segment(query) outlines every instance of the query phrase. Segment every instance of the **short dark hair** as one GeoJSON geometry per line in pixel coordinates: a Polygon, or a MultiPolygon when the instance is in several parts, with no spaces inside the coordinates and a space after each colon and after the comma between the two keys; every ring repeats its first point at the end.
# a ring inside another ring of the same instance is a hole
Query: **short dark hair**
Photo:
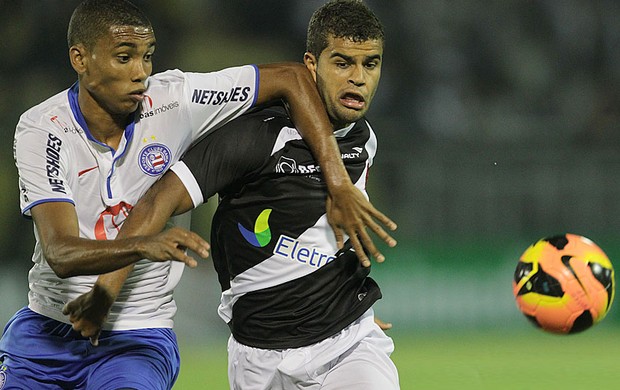
{"type": "Polygon", "coordinates": [[[385,38],[383,26],[375,14],[360,0],[332,0],[322,6],[315,11],[310,20],[307,32],[306,51],[311,53],[318,57],[327,46],[329,37],[332,36],[336,38],[347,38],[357,42],[363,42],[369,40],[380,40],[383,42],[385,38]]]}
{"type": "Polygon", "coordinates": [[[131,26],[153,28],[149,20],[138,7],[126,0],[86,0],[77,6],[73,13],[69,23],[67,38],[69,47],[79,43],[84,44],[87,48],[92,48],[98,39],[109,31],[110,27],[115,26],[131,26]]]}

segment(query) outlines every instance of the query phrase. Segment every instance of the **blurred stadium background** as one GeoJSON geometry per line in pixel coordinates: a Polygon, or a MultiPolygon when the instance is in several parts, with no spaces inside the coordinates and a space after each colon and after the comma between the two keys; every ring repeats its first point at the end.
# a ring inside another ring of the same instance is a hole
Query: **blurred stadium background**
{"type": "MultiPolygon", "coordinates": [[[[589,236],[603,248],[617,267],[620,256],[620,42],[620,3],[613,0],[486,0],[478,1],[416,0],[365,0],[384,22],[387,35],[382,81],[369,117],[379,135],[379,153],[370,177],[370,192],[376,206],[398,222],[398,248],[385,250],[387,262],[373,267],[373,274],[383,287],[384,297],[375,308],[380,317],[395,324],[396,360],[406,351],[415,357],[400,364],[402,379],[411,377],[417,388],[455,388],[461,379],[477,388],[532,388],[515,384],[519,377],[504,376],[496,364],[519,350],[518,335],[568,361],[556,375],[581,377],[563,388],[579,388],[596,376],[606,385],[619,382],[618,371],[598,364],[611,359],[599,354],[619,337],[620,313],[616,305],[602,324],[582,335],[560,338],[537,334],[516,311],[511,292],[512,273],[519,255],[536,239],[563,231],[589,236]],[[508,343],[494,355],[485,349],[508,343]],[[488,360],[478,360],[470,354],[475,350],[488,360]],[[445,361],[458,358],[460,370],[445,361]],[[489,383],[494,374],[499,382],[489,383]]],[[[0,287],[0,326],[26,301],[27,278],[33,241],[31,223],[20,216],[16,170],[12,158],[12,135],[21,112],[71,84],[76,78],[67,60],[66,27],[76,0],[0,0],[0,133],[5,140],[0,148],[0,287]]],[[[177,68],[189,71],[207,71],[240,64],[301,60],[305,47],[305,29],[311,13],[323,0],[136,1],[153,21],[158,41],[154,71],[177,68]]],[[[176,295],[179,306],[176,328],[181,345],[195,361],[217,362],[219,375],[224,378],[226,327],[215,314],[220,291],[210,263],[186,272],[176,295]]],[[[208,238],[211,206],[196,211],[193,228],[208,238]]],[[[515,356],[522,362],[534,356],[523,351],[515,356]]],[[[177,388],[212,388],[184,384],[177,388]]],[[[203,376],[201,366],[192,377],[203,376]]],[[[528,363],[515,368],[526,371],[528,363]]]]}

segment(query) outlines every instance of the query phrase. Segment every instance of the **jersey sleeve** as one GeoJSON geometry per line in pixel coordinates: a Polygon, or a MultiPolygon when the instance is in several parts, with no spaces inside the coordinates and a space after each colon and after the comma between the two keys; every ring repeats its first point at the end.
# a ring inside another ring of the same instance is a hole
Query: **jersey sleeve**
{"type": "Polygon", "coordinates": [[[219,130],[207,136],[191,148],[181,160],[171,168],[184,184],[194,203],[195,208],[214,195],[243,184],[245,178],[258,172],[269,159],[280,129],[280,120],[265,120],[269,116],[259,113],[245,115],[224,126],[219,130]]]}
{"type": "Polygon", "coordinates": [[[68,181],[69,154],[66,140],[58,132],[49,131],[26,119],[21,119],[16,130],[14,144],[14,156],[19,178],[20,196],[20,205],[23,216],[30,217],[30,209],[37,204],[48,202],[68,202],[74,204],[73,196],[68,181]]]}
{"type": "Polygon", "coordinates": [[[208,73],[186,73],[186,93],[189,99],[189,108],[191,127],[194,132],[193,139],[197,139],[237,117],[255,105],[258,94],[258,88],[259,72],[257,67],[252,65],[228,68],[220,71],[208,73]]]}

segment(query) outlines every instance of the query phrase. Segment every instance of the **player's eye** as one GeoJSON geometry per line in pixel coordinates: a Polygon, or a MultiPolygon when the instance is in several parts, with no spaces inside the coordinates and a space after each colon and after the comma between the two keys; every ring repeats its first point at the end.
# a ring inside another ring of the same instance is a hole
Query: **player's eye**
{"type": "Polygon", "coordinates": [[[122,63],[128,63],[130,59],[130,56],[125,54],[120,54],[122,55],[117,55],[117,59],[122,63]]]}

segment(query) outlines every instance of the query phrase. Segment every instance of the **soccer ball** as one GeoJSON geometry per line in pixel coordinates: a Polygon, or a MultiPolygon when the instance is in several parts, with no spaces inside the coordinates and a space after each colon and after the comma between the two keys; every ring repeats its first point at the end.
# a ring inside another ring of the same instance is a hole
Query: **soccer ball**
{"type": "Polygon", "coordinates": [[[566,234],[541,239],[529,247],[520,258],[514,274],[513,291],[517,306],[526,317],[536,326],[546,331],[559,334],[577,333],[586,330],[603,319],[611,306],[614,295],[614,272],[612,264],[604,252],[591,240],[575,234],[566,234]]]}

